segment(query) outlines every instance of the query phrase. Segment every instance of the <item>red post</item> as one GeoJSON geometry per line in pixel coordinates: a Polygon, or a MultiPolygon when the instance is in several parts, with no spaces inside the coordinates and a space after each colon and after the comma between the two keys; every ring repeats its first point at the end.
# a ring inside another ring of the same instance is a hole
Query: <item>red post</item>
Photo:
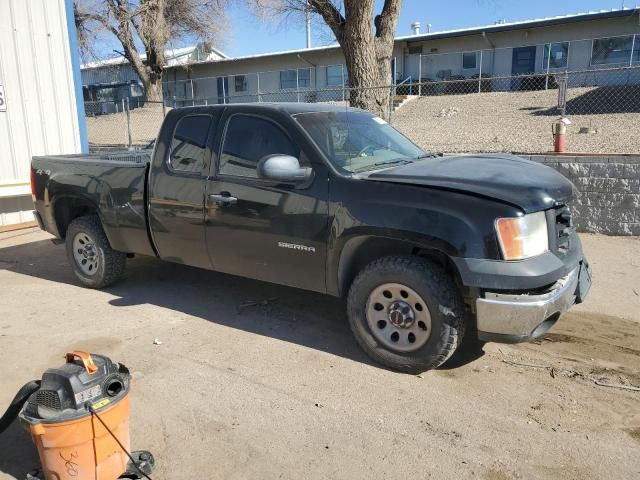
{"type": "Polygon", "coordinates": [[[566,150],[566,144],[567,122],[569,121],[563,118],[554,123],[552,127],[552,130],[554,142],[554,153],[564,153],[566,150]]]}

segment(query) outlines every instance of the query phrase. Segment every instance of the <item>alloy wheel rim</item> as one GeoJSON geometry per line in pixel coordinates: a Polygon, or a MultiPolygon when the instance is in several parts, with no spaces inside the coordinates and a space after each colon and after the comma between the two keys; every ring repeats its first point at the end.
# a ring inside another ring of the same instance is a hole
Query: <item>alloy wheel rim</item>
{"type": "Polygon", "coordinates": [[[431,335],[431,316],[426,303],[416,291],[404,285],[396,283],[386,283],[374,289],[369,295],[366,307],[366,316],[368,325],[375,338],[386,347],[392,350],[402,352],[411,352],[423,347],[431,335]]]}
{"type": "Polygon", "coordinates": [[[76,234],[73,240],[73,251],[74,259],[77,265],[84,274],[91,276],[96,274],[99,266],[99,257],[98,250],[93,239],[87,234],[87,233],[81,232],[76,234]]]}

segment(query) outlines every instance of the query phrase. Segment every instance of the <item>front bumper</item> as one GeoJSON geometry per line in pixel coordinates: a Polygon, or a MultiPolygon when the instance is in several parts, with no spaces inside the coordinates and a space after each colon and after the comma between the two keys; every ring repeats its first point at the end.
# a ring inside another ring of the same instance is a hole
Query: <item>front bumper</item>
{"type": "Polygon", "coordinates": [[[556,322],[560,316],[576,303],[580,303],[586,297],[591,285],[591,271],[587,261],[583,260],[564,277],[559,280],[546,292],[539,294],[507,294],[486,292],[483,298],[477,298],[476,303],[478,337],[485,341],[496,341],[506,343],[515,343],[530,340],[546,333],[556,322]]]}

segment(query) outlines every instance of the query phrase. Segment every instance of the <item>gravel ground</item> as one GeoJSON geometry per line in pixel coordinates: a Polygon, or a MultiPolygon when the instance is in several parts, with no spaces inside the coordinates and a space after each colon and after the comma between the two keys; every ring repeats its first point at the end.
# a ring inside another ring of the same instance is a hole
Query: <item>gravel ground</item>
{"type": "MultiPolygon", "coordinates": [[[[409,478],[506,480],[513,479],[640,479],[640,392],[597,386],[592,379],[640,387],[640,239],[581,235],[594,269],[594,285],[588,301],[565,316],[551,333],[533,344],[468,346],[441,369],[416,376],[393,373],[369,362],[348,331],[342,301],[316,294],[143,258],[129,260],[126,280],[102,292],[79,287],[67,264],[63,246],[53,246],[46,234],[34,229],[0,235],[0,363],[2,367],[0,410],[22,384],[61,362],[64,352],[78,348],[106,354],[130,367],[135,378],[131,424],[132,446],[153,450],[158,462],[155,479],[405,479],[409,478]],[[251,299],[259,305],[240,308],[251,299]]],[[[0,439],[0,479],[22,479],[38,462],[29,437],[16,422],[0,439]]]]}
{"type": "MultiPolygon", "coordinates": [[[[552,150],[551,124],[557,118],[557,114],[549,114],[549,108],[557,104],[557,90],[527,92],[500,92],[460,95],[450,95],[412,98],[393,114],[392,124],[425,150],[437,152],[499,152],[540,153],[552,150]]],[[[583,153],[639,153],[640,114],[636,108],[634,113],[578,115],[569,116],[574,123],[570,126],[567,139],[569,151],[583,153]],[[589,127],[599,132],[595,134],[578,134],[580,127],[589,127]]],[[[88,137],[92,148],[128,145],[128,133],[125,113],[87,117],[88,137]]],[[[145,145],[155,138],[163,119],[162,108],[159,104],[131,110],[130,117],[132,144],[145,145]]],[[[570,90],[569,98],[586,97],[597,111],[607,110],[605,103],[616,104],[610,97],[589,97],[593,89],[577,88],[570,90]]]]}
{"type": "MultiPolygon", "coordinates": [[[[526,92],[496,92],[477,94],[420,97],[409,100],[394,113],[392,119],[393,125],[427,151],[440,152],[496,152],[541,153],[553,150],[551,126],[559,115],[549,113],[549,108],[557,104],[557,90],[526,92]]],[[[635,112],[585,115],[568,115],[571,121],[567,137],[567,151],[579,153],[639,153],[640,113],[635,112]],[[578,134],[581,127],[597,128],[598,134],[578,134]]],[[[595,111],[607,110],[605,103],[616,102],[609,97],[588,97],[594,89],[576,88],[569,91],[569,98],[585,97],[592,100],[595,111]]]]}

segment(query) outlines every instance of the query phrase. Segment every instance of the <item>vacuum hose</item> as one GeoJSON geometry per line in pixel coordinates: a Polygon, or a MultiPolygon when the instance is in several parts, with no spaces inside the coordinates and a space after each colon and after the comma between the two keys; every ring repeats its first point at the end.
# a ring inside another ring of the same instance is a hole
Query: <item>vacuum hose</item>
{"type": "Polygon", "coordinates": [[[0,434],[4,432],[12,423],[18,415],[22,407],[29,397],[32,394],[40,388],[41,380],[35,380],[29,382],[22,387],[20,389],[17,393],[4,414],[0,419],[0,434]]]}

